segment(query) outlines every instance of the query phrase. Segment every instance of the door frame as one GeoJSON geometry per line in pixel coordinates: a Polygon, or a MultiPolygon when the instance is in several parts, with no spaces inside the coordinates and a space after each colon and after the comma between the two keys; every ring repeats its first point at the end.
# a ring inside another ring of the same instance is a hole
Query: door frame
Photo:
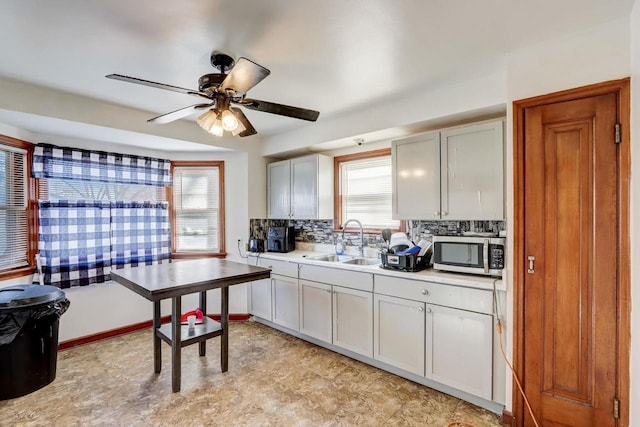
{"type": "MultiPolygon", "coordinates": [[[[566,101],[613,93],[617,95],[618,122],[621,126],[621,143],[618,151],[617,190],[620,207],[618,213],[618,260],[617,272],[618,276],[617,291],[617,367],[616,371],[618,382],[616,389],[617,396],[620,402],[618,426],[629,426],[629,406],[630,380],[629,371],[630,349],[630,229],[629,225],[630,193],[630,78],[624,78],[515,101],[513,103],[513,119],[514,233],[514,260],[513,265],[514,277],[513,324],[513,352],[514,370],[518,377],[522,379],[524,368],[524,286],[526,270],[524,247],[524,161],[525,109],[566,101]]],[[[513,426],[522,426],[525,408],[523,399],[514,380],[512,396],[513,426]]]]}

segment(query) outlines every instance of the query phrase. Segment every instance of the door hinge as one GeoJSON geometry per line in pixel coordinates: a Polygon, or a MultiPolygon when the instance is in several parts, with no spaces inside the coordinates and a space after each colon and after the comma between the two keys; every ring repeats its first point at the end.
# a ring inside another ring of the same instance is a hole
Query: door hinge
{"type": "Polygon", "coordinates": [[[613,415],[615,419],[618,419],[619,417],[620,402],[619,401],[617,398],[614,398],[613,407],[613,415]]]}
{"type": "Polygon", "coordinates": [[[618,123],[616,123],[615,126],[615,143],[617,144],[621,143],[621,125],[618,123]]]}

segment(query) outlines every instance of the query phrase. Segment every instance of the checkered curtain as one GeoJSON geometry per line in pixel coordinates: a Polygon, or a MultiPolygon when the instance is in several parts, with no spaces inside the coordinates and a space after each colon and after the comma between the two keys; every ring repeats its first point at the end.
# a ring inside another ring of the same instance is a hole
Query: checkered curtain
{"type": "Polygon", "coordinates": [[[111,268],[122,268],[128,265],[134,266],[156,264],[169,261],[170,257],[168,203],[130,202],[68,201],[40,201],[39,253],[42,272],[43,284],[67,288],[109,281],[111,268]]]}
{"type": "Polygon", "coordinates": [[[136,266],[162,263],[170,258],[168,203],[164,202],[155,203],[145,202],[114,202],[111,207],[111,261],[113,266],[118,269],[128,265],[136,266]]]}
{"type": "Polygon", "coordinates": [[[111,215],[109,202],[79,201],[74,202],[62,201],[56,202],[40,201],[39,206],[39,239],[38,246],[43,278],[43,283],[65,288],[73,286],[84,286],[109,280],[111,261],[111,215]]]}
{"type": "Polygon", "coordinates": [[[62,147],[42,143],[36,145],[34,149],[32,172],[33,178],[54,178],[82,180],[163,186],[171,186],[170,164],[169,160],[121,154],[62,147]]]}

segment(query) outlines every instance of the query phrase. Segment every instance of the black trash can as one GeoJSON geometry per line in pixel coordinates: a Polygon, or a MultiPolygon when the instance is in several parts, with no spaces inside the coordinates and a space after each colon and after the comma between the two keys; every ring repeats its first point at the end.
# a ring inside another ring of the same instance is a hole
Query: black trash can
{"type": "Polygon", "coordinates": [[[69,306],[69,301],[61,290],[53,286],[31,285],[18,285],[0,289],[0,401],[25,395],[43,387],[55,380],[57,360],[59,319],[69,306]]]}

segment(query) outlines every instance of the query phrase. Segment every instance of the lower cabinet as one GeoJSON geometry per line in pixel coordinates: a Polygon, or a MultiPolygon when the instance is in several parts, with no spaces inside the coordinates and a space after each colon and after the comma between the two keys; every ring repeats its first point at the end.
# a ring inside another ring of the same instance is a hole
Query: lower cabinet
{"type": "Polygon", "coordinates": [[[425,376],[425,303],[383,295],[375,294],[374,299],[374,358],[378,360],[418,375],[425,376]]]}
{"type": "Polygon", "coordinates": [[[300,332],[318,339],[371,358],[373,354],[373,298],[372,293],[348,288],[300,279],[299,283],[300,295],[300,332]]]}
{"type": "Polygon", "coordinates": [[[364,291],[351,289],[333,285],[333,344],[362,355],[369,357],[373,357],[373,293],[364,291]]]}
{"type": "Polygon", "coordinates": [[[299,318],[298,303],[299,299],[298,284],[298,279],[280,275],[272,274],[271,279],[273,310],[272,322],[295,331],[299,331],[299,318]]]}
{"type": "Polygon", "coordinates": [[[249,313],[253,315],[269,321],[273,321],[272,314],[272,292],[271,288],[272,284],[272,279],[270,278],[251,282],[248,287],[249,295],[249,313]]]}
{"type": "Polygon", "coordinates": [[[300,316],[300,332],[323,341],[330,343],[332,342],[332,286],[326,284],[300,279],[299,284],[300,300],[299,298],[300,316]]]}
{"type": "Polygon", "coordinates": [[[427,304],[426,313],[426,376],[433,380],[484,398],[492,400],[492,379],[493,319],[491,315],[427,304]]]}
{"type": "Polygon", "coordinates": [[[404,370],[489,400],[493,398],[493,317],[490,315],[379,294],[374,294],[374,359],[404,370]]]}

